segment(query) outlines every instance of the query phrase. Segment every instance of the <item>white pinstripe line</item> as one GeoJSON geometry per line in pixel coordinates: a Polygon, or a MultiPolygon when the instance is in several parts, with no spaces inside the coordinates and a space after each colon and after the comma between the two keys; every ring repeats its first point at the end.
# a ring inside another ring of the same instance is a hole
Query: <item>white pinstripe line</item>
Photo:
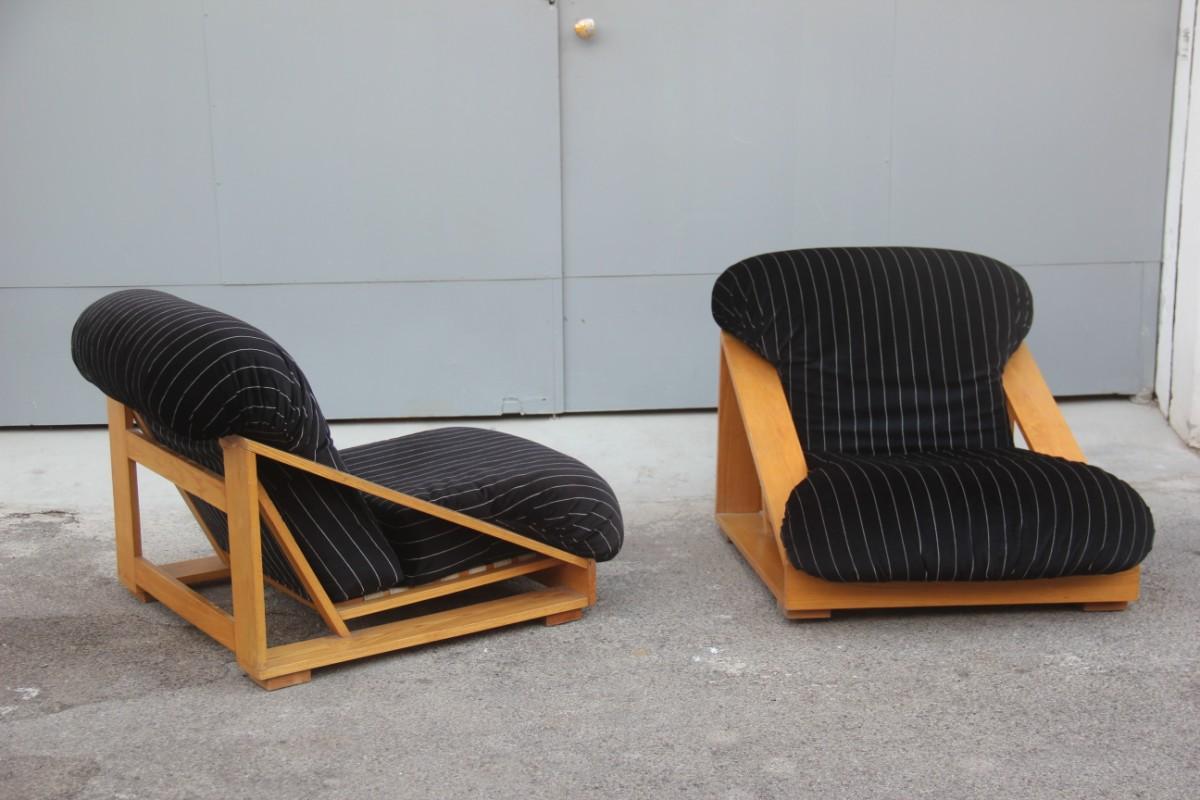
{"type": "MultiPolygon", "coordinates": [[[[827,523],[825,519],[823,504],[819,499],[817,483],[812,480],[812,474],[806,482],[814,497],[815,504],[822,526],[829,555],[830,562],[839,581],[844,581],[837,559],[833,556],[832,543],[830,537],[827,523]]],[[[810,540],[810,549],[813,549],[815,558],[815,549],[812,548],[811,539],[810,540]]]]}
{"type": "MultiPolygon", "coordinates": [[[[836,462],[832,462],[831,466],[836,467],[846,478],[846,486],[850,489],[853,505],[859,518],[859,525],[868,562],[876,582],[881,579],[872,554],[867,534],[867,527],[862,515],[861,505],[853,481],[844,467],[836,462]]],[[[868,482],[877,515],[882,523],[882,513],[872,485],[868,482]]],[[[887,560],[887,573],[890,579],[891,571],[890,555],[888,556],[885,542],[884,547],[884,553],[887,560]]],[[[848,531],[843,518],[843,530],[847,538],[847,552],[851,552],[849,546],[848,531]]],[[[839,501],[838,505],[839,519],[842,514],[839,501]]],[[[861,572],[855,564],[856,576],[861,572]]],[[[837,503],[837,494],[835,490],[834,496],[837,503]]],[[[854,560],[851,553],[852,563],[854,560]]]]}

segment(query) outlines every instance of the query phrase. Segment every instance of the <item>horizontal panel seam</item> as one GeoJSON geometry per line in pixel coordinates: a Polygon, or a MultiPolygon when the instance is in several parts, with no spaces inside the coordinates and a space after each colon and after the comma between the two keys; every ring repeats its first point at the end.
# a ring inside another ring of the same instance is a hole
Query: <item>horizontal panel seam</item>
{"type": "MultiPolygon", "coordinates": [[[[722,270],[708,272],[656,273],[626,273],[611,275],[577,275],[532,277],[413,279],[383,280],[341,280],[285,282],[233,282],[215,283],[195,282],[64,284],[0,284],[0,290],[112,289],[136,287],[208,288],[338,286],[373,285],[454,284],[526,283],[583,280],[653,279],[697,277],[716,277],[722,270]]],[[[1125,266],[1142,267],[1161,265],[1161,260],[1139,261],[1097,261],[1041,263],[1009,263],[1016,268],[1083,267],[1125,266]]]]}

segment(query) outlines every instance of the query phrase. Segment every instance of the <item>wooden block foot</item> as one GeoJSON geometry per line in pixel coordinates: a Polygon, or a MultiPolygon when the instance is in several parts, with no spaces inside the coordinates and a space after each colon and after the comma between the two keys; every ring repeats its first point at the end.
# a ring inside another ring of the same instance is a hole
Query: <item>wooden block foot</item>
{"type": "Polygon", "coordinates": [[[311,670],[307,670],[261,680],[251,677],[252,680],[265,690],[271,691],[309,682],[311,679],[311,670]]]}
{"type": "Polygon", "coordinates": [[[147,603],[152,602],[156,599],[151,595],[144,591],[139,589],[129,589],[132,596],[141,603],[147,603]]]}
{"type": "Polygon", "coordinates": [[[831,616],[831,610],[826,609],[810,610],[789,610],[785,609],[784,612],[785,617],[790,620],[800,620],[829,619],[831,616]]]}
{"type": "Polygon", "coordinates": [[[546,626],[554,626],[578,620],[582,618],[583,613],[583,609],[576,609],[563,612],[545,617],[545,622],[546,626]]]}
{"type": "Polygon", "coordinates": [[[1086,603],[1082,604],[1082,610],[1089,612],[1105,612],[1124,611],[1128,606],[1128,601],[1117,601],[1113,602],[1104,602],[1086,603]]]}

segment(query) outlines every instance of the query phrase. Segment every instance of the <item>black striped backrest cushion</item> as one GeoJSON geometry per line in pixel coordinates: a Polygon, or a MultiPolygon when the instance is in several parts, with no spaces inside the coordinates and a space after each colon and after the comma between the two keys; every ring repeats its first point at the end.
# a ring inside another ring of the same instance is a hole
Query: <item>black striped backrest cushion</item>
{"type": "Polygon", "coordinates": [[[801,441],[813,451],[884,453],[945,448],[1013,447],[1001,379],[1004,365],[1028,332],[1032,319],[1032,297],[1026,282],[1015,270],[993,259],[970,253],[926,248],[882,247],[805,249],[759,255],[731,266],[715,281],[711,309],[717,324],[777,366],[801,441]]]}
{"type": "MultiPolygon", "coordinates": [[[[265,333],[227,314],[154,290],[124,290],[107,295],[84,310],[72,331],[72,356],[81,374],[108,395],[141,413],[156,438],[172,449],[218,472],[223,471],[219,437],[239,434],[339,469],[343,466],[327,424],[304,375],[286,351],[265,333]]],[[[259,459],[259,477],[326,589],[336,601],[392,587],[401,581],[400,566],[360,493],[265,459],[259,459]]],[[[295,576],[269,539],[264,539],[264,567],[271,576],[296,589],[295,576]]],[[[225,516],[207,506],[201,511],[224,546],[225,516]]]]}

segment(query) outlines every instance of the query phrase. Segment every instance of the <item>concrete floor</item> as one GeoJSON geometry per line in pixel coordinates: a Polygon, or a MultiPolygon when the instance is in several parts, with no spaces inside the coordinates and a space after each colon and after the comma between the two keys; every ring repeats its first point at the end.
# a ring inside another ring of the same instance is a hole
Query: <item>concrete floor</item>
{"type": "MultiPolygon", "coordinates": [[[[1143,599],[1124,614],[1087,614],[1067,608],[846,613],[826,622],[790,623],[711,521],[715,426],[712,413],[592,416],[479,422],[544,442],[584,459],[611,481],[625,508],[628,533],[622,556],[599,568],[600,603],[580,621],[553,629],[531,624],[315,672],[312,683],[268,694],[241,676],[230,654],[157,604],[138,605],[114,580],[106,443],[102,430],[0,433],[0,798],[37,798],[580,797],[1195,798],[1200,780],[1200,678],[1197,610],[1200,606],[1200,457],[1183,447],[1152,408],[1121,401],[1068,402],[1064,408],[1090,460],[1131,481],[1155,511],[1159,537],[1144,572],[1143,599]]],[[[151,475],[142,482],[148,554],[166,561],[204,553],[203,540],[174,492],[151,475]]],[[[277,598],[269,606],[269,623],[281,636],[320,631],[309,611],[277,598]]],[[[338,443],[348,445],[429,427],[420,423],[336,425],[338,443]]]]}

